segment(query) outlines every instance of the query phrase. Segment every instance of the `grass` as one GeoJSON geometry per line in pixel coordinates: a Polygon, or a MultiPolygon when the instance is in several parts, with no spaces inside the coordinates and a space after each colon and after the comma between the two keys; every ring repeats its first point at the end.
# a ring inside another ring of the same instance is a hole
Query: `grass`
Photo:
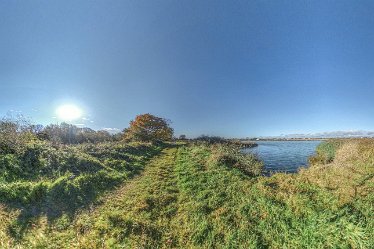
{"type": "Polygon", "coordinates": [[[198,144],[167,147],[162,150],[140,144],[134,146],[116,145],[104,144],[99,148],[94,145],[77,146],[73,149],[85,154],[74,161],[76,166],[86,158],[93,158],[99,167],[92,172],[80,165],[78,175],[62,167],[61,176],[45,171],[44,180],[26,175],[20,180],[13,181],[13,177],[4,177],[3,185],[9,195],[0,207],[0,247],[8,248],[374,248],[374,139],[339,140],[323,143],[318,147],[316,156],[311,159],[312,166],[295,174],[278,173],[266,178],[260,175],[261,163],[253,155],[245,156],[232,147],[198,144]],[[62,211],[52,219],[48,214],[49,209],[62,211]],[[70,200],[73,195],[73,209],[66,200],[70,200]],[[43,200],[38,205],[31,200],[43,200]],[[13,199],[19,206],[11,204],[13,199]],[[28,212],[23,211],[28,207],[28,212]]]}
{"type": "Polygon", "coordinates": [[[12,248],[22,242],[28,231],[34,227],[36,221],[45,219],[49,228],[62,218],[72,221],[77,213],[88,208],[102,195],[130,179],[142,171],[146,162],[155,155],[159,153],[162,147],[150,144],[140,143],[123,144],[119,143],[106,143],[93,146],[89,144],[76,146],[65,146],[55,147],[43,141],[28,145],[25,151],[19,154],[10,154],[0,155],[0,167],[2,168],[0,180],[0,200],[1,218],[4,222],[0,229],[0,245],[10,244],[12,248]]]}

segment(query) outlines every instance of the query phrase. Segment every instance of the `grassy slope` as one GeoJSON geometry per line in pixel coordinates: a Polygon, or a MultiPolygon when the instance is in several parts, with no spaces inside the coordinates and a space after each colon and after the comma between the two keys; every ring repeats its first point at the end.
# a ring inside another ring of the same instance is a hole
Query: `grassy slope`
{"type": "MultiPolygon", "coordinates": [[[[313,166],[294,175],[276,174],[270,177],[250,177],[238,169],[224,165],[216,159],[211,147],[197,146],[164,149],[163,153],[149,162],[141,176],[129,181],[113,192],[103,197],[88,209],[83,209],[72,219],[63,215],[49,224],[45,216],[40,216],[29,225],[19,241],[13,244],[23,248],[135,248],[284,248],[372,248],[374,244],[374,141],[370,140],[348,141],[331,146],[321,145],[318,155],[312,159],[313,166]]],[[[17,211],[8,212],[3,205],[0,209],[0,245],[4,246],[15,239],[8,232],[17,216],[17,211]]]]}
{"type": "Polygon", "coordinates": [[[66,227],[78,213],[92,206],[99,197],[130,179],[142,171],[147,161],[161,151],[162,147],[144,143],[123,144],[119,143],[106,143],[94,145],[64,146],[56,148],[47,143],[35,143],[28,146],[24,153],[16,154],[0,155],[0,248],[25,245],[25,249],[37,242],[39,236],[44,237],[45,233],[33,233],[38,226],[42,226],[47,230],[52,230],[56,227],[66,227]],[[32,232],[29,241],[27,237],[28,232],[32,232]]]}

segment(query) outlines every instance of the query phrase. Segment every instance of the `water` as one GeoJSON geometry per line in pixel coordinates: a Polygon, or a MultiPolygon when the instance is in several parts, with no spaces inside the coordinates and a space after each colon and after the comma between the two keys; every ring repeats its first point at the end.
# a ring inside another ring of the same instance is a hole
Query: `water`
{"type": "Polygon", "coordinates": [[[253,148],[249,149],[245,149],[244,152],[248,152],[256,154],[264,161],[265,171],[288,172],[290,173],[297,172],[298,168],[303,167],[307,167],[308,163],[308,158],[315,153],[316,148],[321,141],[257,141],[258,147],[253,148]]]}

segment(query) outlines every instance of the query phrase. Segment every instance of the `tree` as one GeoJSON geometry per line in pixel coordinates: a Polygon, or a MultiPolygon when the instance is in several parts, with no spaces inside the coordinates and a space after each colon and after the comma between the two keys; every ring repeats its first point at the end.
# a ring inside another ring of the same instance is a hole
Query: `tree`
{"type": "Polygon", "coordinates": [[[173,129],[169,125],[169,121],[163,118],[158,117],[147,113],[147,114],[138,115],[134,120],[130,122],[130,127],[124,130],[125,139],[133,140],[138,141],[155,141],[159,140],[164,141],[171,140],[173,136],[173,129]]]}
{"type": "Polygon", "coordinates": [[[26,147],[27,143],[34,141],[37,138],[33,132],[33,128],[30,124],[28,120],[21,115],[16,116],[18,117],[9,116],[4,118],[0,120],[0,154],[14,153],[18,153],[22,151],[26,147]]]}
{"type": "Polygon", "coordinates": [[[91,142],[92,143],[96,143],[108,141],[112,141],[113,137],[106,131],[96,131],[90,128],[85,127],[81,128],[77,127],[77,126],[65,123],[61,123],[60,125],[51,124],[46,127],[39,133],[39,137],[44,138],[53,142],[53,143],[74,144],[87,143],[91,142]]]}

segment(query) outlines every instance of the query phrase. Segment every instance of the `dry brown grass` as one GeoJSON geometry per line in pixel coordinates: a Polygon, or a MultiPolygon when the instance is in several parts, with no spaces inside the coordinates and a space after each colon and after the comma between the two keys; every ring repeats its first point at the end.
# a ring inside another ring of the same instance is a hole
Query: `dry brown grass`
{"type": "Polygon", "coordinates": [[[326,164],[318,164],[312,165],[309,169],[300,171],[299,177],[309,182],[325,188],[334,192],[338,195],[342,204],[349,202],[358,197],[367,195],[370,191],[374,191],[372,186],[374,182],[374,139],[356,139],[345,141],[341,147],[336,152],[334,160],[330,163],[326,164]]]}

